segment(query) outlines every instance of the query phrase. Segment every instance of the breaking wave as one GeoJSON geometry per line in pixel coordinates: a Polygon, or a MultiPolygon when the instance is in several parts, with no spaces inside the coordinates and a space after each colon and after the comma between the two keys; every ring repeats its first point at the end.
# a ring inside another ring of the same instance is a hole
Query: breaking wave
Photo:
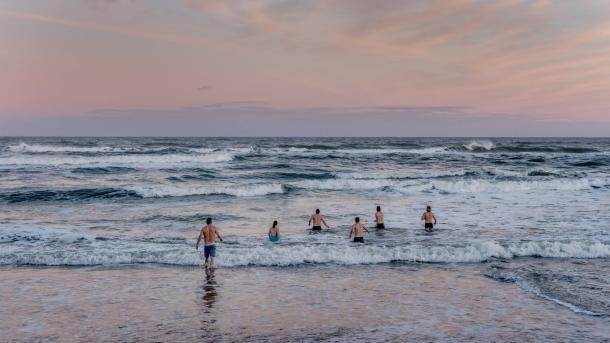
{"type": "MultiPolygon", "coordinates": [[[[381,245],[371,242],[365,245],[358,245],[336,239],[321,241],[306,241],[304,237],[295,242],[286,241],[271,245],[245,238],[238,242],[226,237],[227,243],[220,243],[218,264],[225,267],[248,266],[290,266],[304,264],[335,264],[342,265],[387,263],[395,262],[460,263],[475,263],[498,259],[512,259],[518,257],[577,258],[610,258],[610,245],[599,241],[524,241],[504,243],[484,240],[450,244],[406,244],[394,246],[381,245]]],[[[98,237],[75,233],[44,230],[5,230],[0,235],[0,243],[6,243],[0,254],[0,264],[7,265],[104,265],[146,263],[181,265],[201,265],[201,256],[192,249],[195,242],[178,237],[170,238],[125,239],[109,237],[98,237]]]]}
{"type": "Polygon", "coordinates": [[[489,151],[495,148],[496,147],[495,143],[489,140],[473,140],[463,145],[464,148],[469,151],[489,151]]]}

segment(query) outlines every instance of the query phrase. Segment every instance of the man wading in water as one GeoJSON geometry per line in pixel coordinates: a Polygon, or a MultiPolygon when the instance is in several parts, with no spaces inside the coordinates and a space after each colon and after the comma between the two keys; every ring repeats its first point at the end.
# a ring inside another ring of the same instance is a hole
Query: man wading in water
{"type": "Polygon", "coordinates": [[[215,238],[218,237],[222,243],[223,240],[219,233],[217,228],[212,224],[212,219],[208,217],[206,221],[207,225],[202,228],[198,237],[196,244],[197,251],[202,237],[204,238],[204,250],[205,264],[206,268],[210,267],[211,268],[215,268],[215,261],[216,251],[215,238]],[[208,261],[211,256],[210,262],[208,265],[208,261]]]}
{"type": "Polygon", "coordinates": [[[375,217],[376,229],[383,229],[385,228],[384,221],[384,215],[382,211],[381,213],[381,207],[379,206],[377,206],[377,212],[375,213],[375,217]]]}
{"type": "Polygon", "coordinates": [[[320,225],[324,224],[328,230],[330,228],[329,227],[320,213],[320,209],[316,209],[315,214],[312,215],[309,220],[308,226],[312,226],[311,225],[313,221],[313,227],[310,229],[313,231],[318,231],[318,232],[322,230],[322,226],[320,225]]]}
{"type": "Polygon", "coordinates": [[[421,220],[425,220],[425,226],[424,224],[425,230],[426,232],[430,232],[433,230],[433,226],[436,225],[437,220],[434,214],[431,210],[431,206],[427,206],[426,210],[422,215],[421,220]]]}
{"type": "Polygon", "coordinates": [[[364,232],[369,232],[365,227],[364,225],[360,223],[360,219],[361,218],[357,217],[355,219],[355,223],[353,224],[349,235],[349,239],[351,239],[352,235],[354,235],[354,242],[363,243],[364,243],[364,232]]]}

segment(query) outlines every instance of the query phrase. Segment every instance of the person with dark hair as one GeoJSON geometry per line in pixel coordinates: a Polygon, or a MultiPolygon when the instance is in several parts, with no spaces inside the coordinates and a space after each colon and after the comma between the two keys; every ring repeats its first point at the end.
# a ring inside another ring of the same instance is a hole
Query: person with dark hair
{"type": "Polygon", "coordinates": [[[328,230],[330,228],[325,221],[323,216],[320,214],[320,210],[316,208],[315,213],[316,214],[311,215],[310,219],[309,220],[308,226],[311,226],[313,221],[313,226],[311,230],[314,231],[320,231],[322,230],[322,226],[320,225],[324,224],[328,230]]]}
{"type": "Polygon", "coordinates": [[[437,220],[434,214],[431,210],[431,206],[429,204],[426,208],[426,210],[422,215],[421,220],[425,221],[424,227],[426,232],[431,232],[433,229],[434,225],[436,225],[437,220]]]}
{"type": "Polygon", "coordinates": [[[354,242],[364,243],[364,232],[369,232],[364,225],[360,223],[360,218],[356,216],[355,221],[355,222],[352,226],[352,227],[350,231],[349,238],[350,240],[353,234],[354,236],[354,242]]]}
{"type": "Polygon", "coordinates": [[[206,225],[201,230],[198,237],[196,244],[196,249],[198,250],[202,236],[204,240],[204,249],[205,267],[215,268],[216,247],[215,242],[216,237],[218,237],[222,243],[223,240],[219,233],[218,229],[212,224],[212,218],[208,217],[206,220],[206,225]],[[210,258],[210,264],[207,263],[210,258]]]}
{"type": "Polygon", "coordinates": [[[269,230],[268,233],[269,239],[271,242],[275,242],[279,240],[280,236],[280,234],[277,220],[274,220],[272,226],[269,230]]]}
{"type": "Polygon", "coordinates": [[[375,217],[376,228],[379,229],[383,229],[385,228],[384,221],[384,215],[382,211],[381,213],[381,207],[379,206],[377,206],[375,217]]]}

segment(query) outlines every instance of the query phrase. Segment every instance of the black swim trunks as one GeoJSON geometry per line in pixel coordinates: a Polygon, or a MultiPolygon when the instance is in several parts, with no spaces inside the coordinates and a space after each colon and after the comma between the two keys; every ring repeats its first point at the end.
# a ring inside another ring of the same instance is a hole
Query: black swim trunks
{"type": "Polygon", "coordinates": [[[425,223],[425,229],[433,229],[433,223],[425,223]]]}
{"type": "Polygon", "coordinates": [[[384,229],[385,227],[384,223],[378,223],[377,225],[376,223],[376,228],[379,229],[384,229]]]}
{"type": "Polygon", "coordinates": [[[354,242],[364,243],[364,238],[362,237],[354,237],[353,243],[354,242]]]}
{"type": "Polygon", "coordinates": [[[314,226],[313,225],[312,230],[317,231],[321,231],[322,229],[322,227],[320,226],[314,226]]]}

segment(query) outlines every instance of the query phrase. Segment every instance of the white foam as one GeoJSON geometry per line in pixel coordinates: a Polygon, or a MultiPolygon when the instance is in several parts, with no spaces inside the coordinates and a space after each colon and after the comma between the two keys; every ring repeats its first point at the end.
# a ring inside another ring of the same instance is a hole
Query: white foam
{"type": "Polygon", "coordinates": [[[492,141],[488,140],[473,140],[465,144],[463,144],[463,147],[470,151],[479,150],[486,150],[488,151],[493,149],[497,146],[492,141]]]}
{"type": "Polygon", "coordinates": [[[371,149],[312,149],[304,148],[290,147],[288,148],[271,148],[259,149],[263,154],[278,155],[310,156],[345,155],[373,155],[396,154],[432,154],[444,152],[448,152],[447,147],[433,147],[414,149],[387,148],[371,149]]]}
{"type": "Polygon", "coordinates": [[[307,180],[291,183],[291,185],[301,188],[313,190],[378,190],[382,189],[400,193],[409,193],[425,191],[438,191],[450,193],[519,192],[542,190],[558,190],[562,191],[575,190],[585,190],[610,184],[610,180],[604,179],[596,179],[590,180],[586,178],[572,179],[535,180],[527,181],[504,181],[480,179],[468,180],[401,180],[371,177],[367,174],[349,173],[337,175],[342,178],[323,180],[307,180]]]}
{"type": "Polygon", "coordinates": [[[384,187],[394,187],[398,185],[398,181],[387,179],[329,179],[327,180],[306,180],[293,183],[290,184],[300,188],[315,190],[369,190],[380,189],[384,187]]]}
{"type": "MultiPolygon", "coordinates": [[[[537,256],[553,258],[610,258],[610,245],[597,241],[540,241],[504,243],[483,240],[441,245],[417,244],[404,244],[397,246],[387,246],[371,243],[363,245],[355,245],[346,241],[329,239],[326,243],[318,241],[295,244],[281,244],[269,245],[243,237],[239,243],[225,244],[220,243],[218,247],[218,265],[228,267],[253,265],[264,266],[287,266],[308,263],[330,263],[342,265],[386,263],[395,261],[412,262],[456,263],[474,263],[496,258],[510,259],[516,257],[537,256]]],[[[120,239],[100,241],[86,235],[76,235],[70,232],[63,234],[57,231],[45,234],[40,231],[19,230],[19,236],[34,237],[38,240],[26,240],[15,243],[3,244],[3,248],[0,252],[0,264],[79,265],[139,263],[157,263],[183,265],[201,265],[201,257],[191,249],[194,242],[184,241],[158,243],[147,241],[120,239]],[[51,240],[63,244],[48,244],[51,240]]],[[[10,236],[15,233],[3,233],[1,241],[10,236]]]]}
{"type": "Polygon", "coordinates": [[[448,170],[448,169],[439,170],[431,169],[402,169],[399,171],[395,171],[373,170],[360,172],[338,173],[332,174],[338,179],[350,179],[359,180],[382,179],[396,179],[419,178],[430,178],[463,176],[466,175],[467,171],[463,169],[448,170]]]}
{"type": "Polygon", "coordinates": [[[494,192],[520,192],[538,190],[559,190],[563,191],[576,190],[584,190],[589,189],[593,186],[599,187],[599,185],[607,184],[608,180],[604,180],[598,179],[590,180],[586,178],[578,179],[562,179],[523,181],[506,181],[484,180],[460,180],[456,181],[434,180],[427,185],[422,187],[422,189],[435,189],[452,193],[471,193],[494,192]]]}
{"type": "Polygon", "coordinates": [[[224,185],[195,186],[191,185],[175,184],[168,185],[164,184],[154,185],[137,185],[124,187],[127,189],[134,191],[140,195],[147,198],[158,197],[174,197],[198,195],[203,195],[222,194],[240,197],[261,196],[271,194],[278,194],[284,192],[283,185],[276,183],[274,184],[261,184],[239,185],[232,185],[228,184],[224,185]]]}
{"type": "Polygon", "coordinates": [[[115,147],[103,146],[89,147],[71,146],[49,145],[29,144],[22,142],[16,145],[11,145],[7,146],[7,150],[19,153],[30,152],[34,153],[55,152],[61,153],[62,152],[88,152],[92,153],[99,152],[122,152],[127,151],[130,149],[115,147]]]}
{"type": "Polygon", "coordinates": [[[159,167],[170,167],[176,164],[194,164],[226,162],[233,160],[238,153],[230,151],[220,151],[204,154],[153,154],[98,156],[38,156],[18,155],[14,156],[0,157],[0,165],[5,166],[46,165],[87,165],[93,167],[135,165],[140,168],[159,167]]]}

